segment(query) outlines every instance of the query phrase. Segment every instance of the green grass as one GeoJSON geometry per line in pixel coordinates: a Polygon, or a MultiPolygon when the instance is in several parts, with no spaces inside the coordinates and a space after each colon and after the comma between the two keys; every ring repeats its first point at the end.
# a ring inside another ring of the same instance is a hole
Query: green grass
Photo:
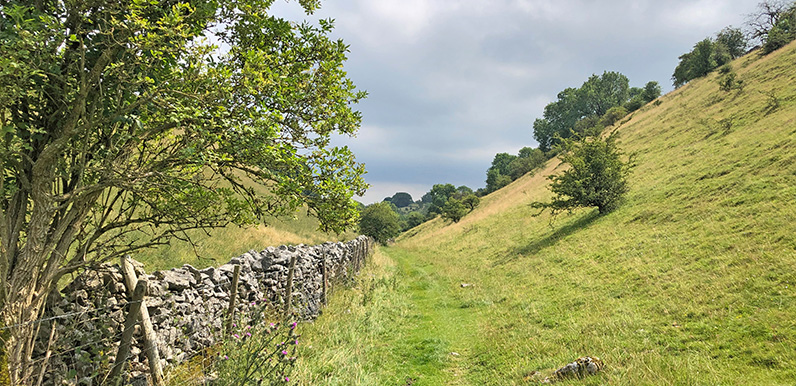
{"type": "Polygon", "coordinates": [[[433,220],[403,235],[395,246],[378,249],[380,263],[372,265],[359,287],[337,292],[326,314],[305,329],[306,351],[301,355],[299,378],[304,384],[481,385],[531,384],[582,355],[602,357],[606,371],[590,379],[559,383],[563,385],[794,385],[796,374],[796,192],[796,42],[762,59],[753,53],[732,63],[745,86],[742,91],[720,92],[716,74],[696,80],[634,113],[619,126],[619,146],[637,154],[637,166],[630,178],[631,190],[623,206],[602,217],[589,208],[551,218],[546,214],[533,218],[530,202],[550,199],[544,176],[562,167],[552,160],[542,172],[522,178],[483,199],[480,207],[456,224],[433,220]],[[778,107],[771,109],[771,94],[776,96],[778,107]]]}

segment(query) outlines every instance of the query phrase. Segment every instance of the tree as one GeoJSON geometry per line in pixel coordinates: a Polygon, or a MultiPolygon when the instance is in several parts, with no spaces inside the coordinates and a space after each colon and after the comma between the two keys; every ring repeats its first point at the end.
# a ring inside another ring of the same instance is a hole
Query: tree
{"type": "Polygon", "coordinates": [[[466,196],[462,199],[462,203],[469,211],[473,211],[480,203],[480,198],[478,198],[475,194],[471,194],[466,196]]]}
{"type": "Polygon", "coordinates": [[[628,190],[627,178],[632,167],[632,161],[622,161],[623,154],[616,145],[615,136],[612,135],[604,139],[597,138],[581,141],[568,141],[563,145],[565,149],[560,156],[563,162],[571,167],[558,175],[549,176],[551,191],[555,194],[551,203],[534,202],[531,207],[543,209],[550,209],[555,213],[580,207],[597,207],[601,215],[616,208],[624,195],[628,190]]]}
{"type": "Polygon", "coordinates": [[[628,113],[627,109],[621,106],[615,106],[610,109],[604,114],[600,120],[600,123],[604,126],[610,126],[626,116],[628,113]]]}
{"type": "Polygon", "coordinates": [[[726,48],[727,52],[732,60],[741,57],[746,51],[748,45],[748,41],[742,30],[739,28],[726,27],[719,32],[716,37],[716,43],[726,48]]]}
{"type": "Polygon", "coordinates": [[[505,175],[501,174],[499,170],[494,168],[487,169],[486,188],[487,193],[493,192],[511,183],[512,179],[510,175],[505,175]]]}
{"type": "Polygon", "coordinates": [[[417,211],[414,211],[409,213],[406,217],[405,224],[405,230],[413,228],[421,224],[425,221],[425,216],[421,213],[417,211]]]}
{"type": "Polygon", "coordinates": [[[593,116],[600,117],[612,107],[626,103],[630,95],[629,82],[627,77],[617,72],[605,71],[601,76],[593,75],[579,88],[567,88],[558,94],[557,100],[544,107],[543,119],[534,120],[534,137],[537,141],[541,150],[548,153],[560,140],[570,138],[578,121],[593,116]]]}
{"type": "Polygon", "coordinates": [[[372,237],[378,242],[385,244],[390,239],[399,235],[401,230],[400,220],[398,214],[392,209],[390,204],[385,202],[380,202],[366,207],[361,214],[359,226],[362,234],[372,237]]]}
{"type": "Polygon", "coordinates": [[[467,186],[464,185],[457,187],[454,196],[458,198],[462,198],[463,197],[474,193],[474,191],[470,188],[467,186]]]}
{"type": "Polygon", "coordinates": [[[766,0],[759,3],[757,11],[751,14],[747,15],[747,25],[750,30],[750,37],[763,43],[767,41],[769,33],[779,21],[784,14],[788,11],[796,8],[796,2],[779,0],[766,0]]]}
{"type": "Polygon", "coordinates": [[[490,167],[487,171],[486,187],[488,192],[492,192],[504,186],[509,184],[512,180],[510,176],[511,172],[511,163],[518,157],[505,153],[497,153],[495,156],[490,167]]]}
{"type": "Polygon", "coordinates": [[[642,91],[641,95],[645,103],[648,103],[656,99],[661,96],[662,90],[660,84],[656,81],[649,81],[645,86],[642,91]]]}
{"type": "MultiPolygon", "coordinates": [[[[347,78],[342,66],[349,48],[341,41],[328,38],[333,22],[321,21],[318,26],[296,25],[269,14],[270,1],[249,0],[173,2],[156,2],[121,0],[9,2],[0,5],[0,114],[3,178],[0,182],[0,320],[11,329],[0,356],[7,356],[12,385],[30,382],[33,323],[60,277],[94,263],[187,236],[185,230],[218,228],[231,223],[243,225],[260,222],[269,214],[291,213],[304,205],[319,219],[323,230],[340,231],[356,223],[357,214],[352,195],[365,193],[364,167],[356,162],[348,148],[329,147],[331,134],[354,135],[362,116],[351,106],[365,96],[347,78]],[[218,50],[202,37],[211,30],[225,50],[218,50]]],[[[318,0],[298,0],[308,13],[317,8],[318,0]]]]}
{"type": "Polygon", "coordinates": [[[603,116],[610,108],[621,105],[628,99],[629,93],[629,81],[627,77],[619,72],[605,71],[601,76],[593,75],[583,84],[580,90],[582,98],[586,107],[584,116],[603,116]]]}
{"type": "Polygon", "coordinates": [[[726,63],[726,59],[717,60],[714,44],[710,38],[706,38],[695,45],[692,51],[679,57],[680,61],[673,74],[672,79],[675,87],[679,87],[691,80],[705,76],[720,65],[726,63]]]}
{"type": "Polygon", "coordinates": [[[796,2],[791,7],[780,14],[777,21],[769,31],[764,40],[763,49],[763,54],[768,54],[786,45],[790,42],[796,39],[796,2]]]}
{"type": "Polygon", "coordinates": [[[403,208],[408,206],[414,202],[410,194],[405,192],[398,192],[391,197],[389,201],[398,208],[403,208]]]}
{"type": "Polygon", "coordinates": [[[459,222],[468,212],[467,207],[459,200],[455,198],[450,198],[445,204],[442,209],[442,217],[448,219],[452,220],[454,222],[459,222]]]}
{"type": "Polygon", "coordinates": [[[514,181],[527,173],[544,165],[547,159],[543,151],[537,148],[524,147],[518,152],[518,157],[511,162],[509,166],[510,172],[510,176],[514,181]]]}
{"type": "Polygon", "coordinates": [[[440,214],[444,205],[447,201],[456,191],[455,185],[449,184],[437,184],[433,185],[431,190],[423,197],[423,201],[430,203],[428,210],[428,214],[440,214]],[[428,201],[426,201],[426,196],[428,196],[428,201]]]}

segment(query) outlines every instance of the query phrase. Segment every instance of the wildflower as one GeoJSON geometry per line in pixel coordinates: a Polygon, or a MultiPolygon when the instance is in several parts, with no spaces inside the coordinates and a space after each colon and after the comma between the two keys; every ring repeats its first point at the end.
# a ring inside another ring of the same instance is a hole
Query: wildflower
{"type": "Polygon", "coordinates": [[[229,359],[228,355],[224,355],[224,358],[223,356],[224,360],[228,360],[229,359]]]}
{"type": "Polygon", "coordinates": [[[285,382],[289,382],[289,377],[285,377],[285,382]]]}
{"type": "Polygon", "coordinates": [[[282,355],[286,355],[284,356],[288,355],[288,352],[285,350],[283,350],[282,353],[282,355]]]}
{"type": "Polygon", "coordinates": [[[233,334],[233,336],[235,339],[239,339],[241,337],[237,334],[233,334]]]}
{"type": "Polygon", "coordinates": [[[275,325],[272,321],[272,323],[270,323],[270,327],[273,328],[275,327],[275,325]]]}
{"type": "Polygon", "coordinates": [[[256,305],[256,301],[252,301],[250,304],[251,306],[255,306],[256,305]]]}
{"type": "Polygon", "coordinates": [[[297,322],[293,322],[290,327],[291,330],[295,329],[297,325],[297,322]]]}
{"type": "Polygon", "coordinates": [[[253,335],[249,332],[247,332],[244,334],[248,337],[250,337],[253,335]]]}
{"type": "Polygon", "coordinates": [[[296,345],[300,344],[299,343],[298,339],[296,339],[293,344],[296,345]]]}

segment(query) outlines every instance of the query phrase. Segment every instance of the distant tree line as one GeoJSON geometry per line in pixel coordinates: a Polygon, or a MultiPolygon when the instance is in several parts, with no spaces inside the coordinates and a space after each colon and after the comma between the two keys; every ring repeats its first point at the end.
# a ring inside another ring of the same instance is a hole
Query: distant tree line
{"type": "Polygon", "coordinates": [[[474,210],[480,203],[480,199],[472,189],[466,186],[457,187],[449,183],[433,185],[430,191],[424,194],[420,200],[414,201],[411,195],[406,192],[399,192],[390,197],[384,198],[382,202],[362,207],[360,218],[360,232],[371,237],[382,243],[399,235],[402,231],[406,231],[438,216],[453,222],[458,222],[466,215],[474,210]]]}
{"type": "Polygon", "coordinates": [[[695,44],[691,51],[680,56],[678,64],[672,76],[672,82],[675,87],[680,87],[692,80],[703,77],[733,60],[745,54],[751,42],[759,43],[761,55],[766,55],[786,45],[796,39],[796,1],[765,1],[759,3],[757,11],[748,15],[746,32],[739,28],[727,27],[717,33],[715,37],[708,37],[695,44]]]}
{"type": "Polygon", "coordinates": [[[601,76],[593,75],[579,88],[566,88],[557,95],[557,100],[544,107],[543,118],[536,119],[533,125],[534,137],[539,144],[539,149],[546,153],[551,150],[564,139],[576,136],[581,138],[597,134],[606,126],[614,124],[616,120],[637,109],[661,95],[661,87],[656,81],[649,81],[643,88],[629,87],[629,81],[626,76],[618,72],[605,71],[601,76]]]}

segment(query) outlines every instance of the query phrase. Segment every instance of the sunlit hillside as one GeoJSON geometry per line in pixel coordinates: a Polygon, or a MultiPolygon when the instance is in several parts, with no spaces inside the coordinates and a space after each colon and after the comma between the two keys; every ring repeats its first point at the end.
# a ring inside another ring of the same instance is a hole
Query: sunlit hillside
{"type": "Polygon", "coordinates": [[[318,220],[308,215],[306,210],[301,210],[293,216],[285,216],[269,219],[266,226],[239,227],[234,225],[212,231],[208,234],[201,231],[190,232],[193,243],[180,240],[173,240],[170,245],[140,252],[134,258],[144,263],[147,271],[166,269],[189,264],[199,267],[217,266],[226,263],[231,258],[252,249],[261,250],[266,247],[287,244],[303,244],[312,245],[330,241],[341,241],[356,237],[355,232],[351,231],[343,234],[325,233],[318,230],[318,220]]]}
{"type": "Polygon", "coordinates": [[[619,143],[625,152],[637,154],[628,199],[615,211],[600,217],[595,209],[584,209],[552,218],[546,213],[534,218],[530,203],[551,198],[545,176],[562,168],[554,159],[537,175],[528,175],[483,199],[480,207],[456,224],[436,219],[404,234],[394,246],[381,248],[361,287],[337,295],[327,315],[305,330],[311,346],[300,361],[298,379],[306,384],[502,385],[536,383],[557,368],[582,356],[599,356],[605,361],[605,370],[597,377],[560,384],[597,385],[793,385],[796,377],[796,119],[796,42],[764,58],[754,52],[731,63],[744,87],[721,92],[718,72],[691,82],[634,113],[618,124],[619,143]]]}

